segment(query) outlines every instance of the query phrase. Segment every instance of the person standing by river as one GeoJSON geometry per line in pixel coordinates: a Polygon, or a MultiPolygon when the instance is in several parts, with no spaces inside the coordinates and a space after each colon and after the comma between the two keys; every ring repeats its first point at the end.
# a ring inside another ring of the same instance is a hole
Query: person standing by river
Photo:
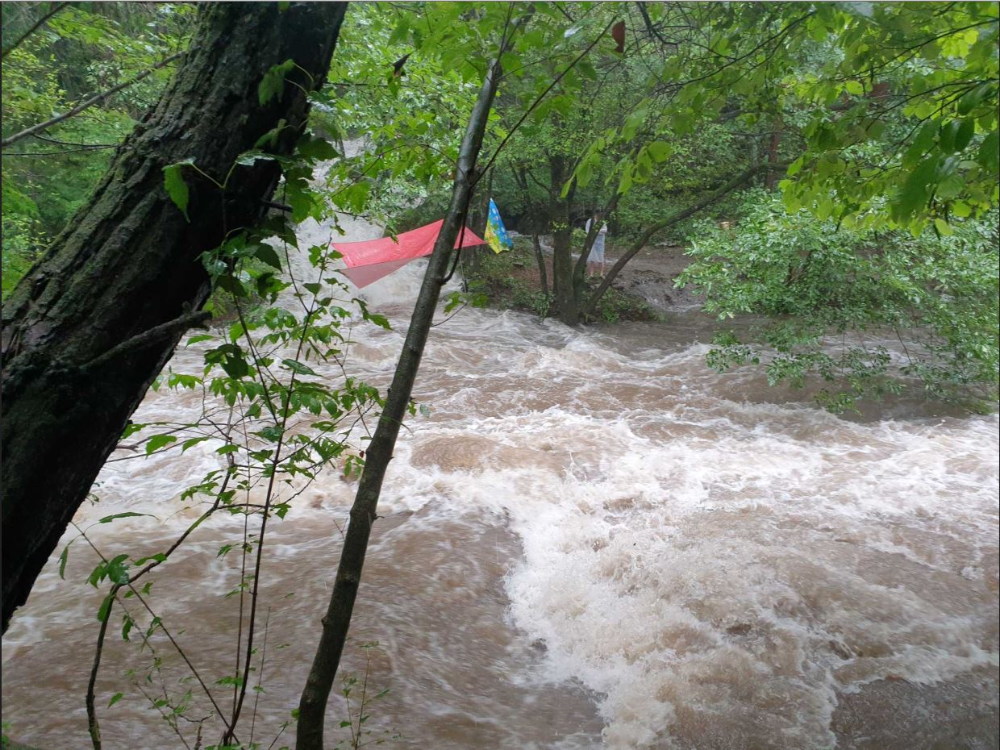
{"type": "MultiPolygon", "coordinates": [[[[605,242],[608,229],[607,224],[602,222],[601,227],[592,245],[588,259],[588,276],[603,276],[605,271],[605,242]]],[[[600,221],[599,215],[595,215],[592,219],[588,219],[584,230],[589,234],[592,225],[595,220],[600,221]]]]}

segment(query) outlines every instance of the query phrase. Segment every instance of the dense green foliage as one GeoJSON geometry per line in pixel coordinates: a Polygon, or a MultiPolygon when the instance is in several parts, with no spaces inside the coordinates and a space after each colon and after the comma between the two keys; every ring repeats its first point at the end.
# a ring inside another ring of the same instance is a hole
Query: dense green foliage
{"type": "Polygon", "coordinates": [[[709,363],[721,369],[750,362],[766,364],[769,381],[801,385],[814,373],[835,390],[824,390],[820,399],[834,409],[850,407],[857,398],[901,391],[910,382],[935,396],[981,401],[985,407],[996,398],[999,326],[997,300],[1000,295],[997,213],[988,214],[981,220],[957,220],[950,236],[939,238],[928,232],[916,237],[905,231],[838,227],[832,219],[817,220],[803,210],[789,214],[775,197],[756,191],[749,192],[740,222],[733,231],[703,224],[689,252],[695,262],[681,275],[681,284],[692,284],[707,296],[705,309],[724,319],[746,314],[767,316],[768,322],[747,333],[721,332],[709,363]]]}
{"type": "MultiPolygon", "coordinates": [[[[131,79],[186,46],[195,10],[184,4],[104,3],[65,5],[33,33],[14,46],[35,22],[55,7],[55,3],[4,3],[2,7],[4,47],[2,101],[3,139],[66,112],[84,100],[131,79]]],[[[2,188],[3,210],[3,291],[5,296],[35,258],[62,229],[87,198],[109,162],[111,154],[155,100],[171,75],[167,66],[106,100],[40,133],[14,143],[3,151],[2,188]]]]}

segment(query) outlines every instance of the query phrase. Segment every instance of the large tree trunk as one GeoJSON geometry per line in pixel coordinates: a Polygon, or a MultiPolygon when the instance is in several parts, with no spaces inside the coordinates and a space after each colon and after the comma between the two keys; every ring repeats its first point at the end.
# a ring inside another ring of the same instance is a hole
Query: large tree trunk
{"type": "Polygon", "coordinates": [[[324,722],[329,695],[336,676],[350,624],[383,481],[403,419],[409,406],[413,386],[457,237],[465,222],[475,181],[475,167],[500,74],[499,60],[491,64],[481,88],[462,142],[450,206],[429,261],[382,415],[367,452],[365,465],[353,506],[328,610],[322,620],[322,634],[300,702],[296,746],[297,750],[324,750],[324,722]]]}
{"type": "Polygon", "coordinates": [[[16,607],[24,603],[33,583],[118,440],[128,420],[208,296],[210,282],[199,256],[219,245],[228,232],[257,224],[280,175],[273,162],[235,169],[225,192],[186,169],[190,190],[189,221],[164,191],[164,166],[192,158],[200,170],[222,182],[238,156],[283,121],[292,126],[282,130],[272,150],[289,154],[306,121],[309,105],[305,90],[323,83],[347,3],[296,3],[282,10],[277,3],[219,3],[206,7],[190,53],[149,117],[126,140],[92,198],[16,288],[2,310],[3,630],[16,607]],[[261,105],[257,89],[267,71],[291,58],[296,63],[281,94],[261,105]]]}

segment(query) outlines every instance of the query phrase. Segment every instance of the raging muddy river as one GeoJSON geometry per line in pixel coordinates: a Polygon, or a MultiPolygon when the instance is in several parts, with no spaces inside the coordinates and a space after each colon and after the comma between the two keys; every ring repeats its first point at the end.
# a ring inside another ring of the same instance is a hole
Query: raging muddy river
{"type": "MultiPolygon", "coordinates": [[[[694,311],[669,314],[664,322],[576,330],[521,314],[467,309],[433,330],[413,397],[427,409],[408,420],[389,470],[343,670],[363,677],[367,642],[372,642],[369,683],[390,692],[370,708],[370,738],[409,748],[997,748],[998,660],[998,424],[996,416],[970,417],[919,404],[889,403],[857,420],[834,416],[813,406],[807,394],[770,389],[758,373],[714,374],[703,363],[713,323],[694,311]]],[[[268,635],[252,740],[263,748],[293,744],[294,726],[277,734],[298,701],[327,601],[355,484],[330,471],[294,499],[291,513],[270,527],[261,590],[268,635]]],[[[13,738],[46,749],[88,747],[84,700],[102,594],[85,583],[96,558],[77,541],[62,580],[54,556],[3,641],[3,717],[13,738]]],[[[243,521],[216,517],[194,532],[183,556],[155,575],[151,601],[210,684],[233,669],[239,598],[224,596],[240,579],[238,555],[218,556],[220,545],[240,536],[243,521]]],[[[78,523],[125,511],[153,514],[95,526],[92,539],[107,552],[159,552],[198,515],[178,502],[179,491],[222,462],[210,440],[188,450],[109,463],[78,523]]],[[[105,747],[137,750],[183,746],[143,693],[192,691],[190,719],[208,714],[204,700],[161,633],[151,641],[164,666],[153,682],[144,682],[150,653],[121,640],[115,620],[96,689],[105,747]]],[[[358,324],[353,331],[350,372],[384,389],[391,375],[423,268],[410,266],[365,290],[365,297],[394,323],[392,332],[358,324]]],[[[136,419],[178,421],[201,410],[200,393],[163,389],[148,395],[136,419]]],[[[170,366],[196,373],[201,352],[181,349],[170,366]]],[[[341,698],[331,704],[328,726],[333,733],[348,709],[341,698]]],[[[380,236],[377,228],[353,221],[349,240],[380,236]]],[[[311,225],[302,231],[310,242],[323,239],[325,229],[311,225]]],[[[181,727],[194,747],[195,729],[184,719],[181,727]]],[[[206,729],[205,746],[219,737],[206,729]]]]}

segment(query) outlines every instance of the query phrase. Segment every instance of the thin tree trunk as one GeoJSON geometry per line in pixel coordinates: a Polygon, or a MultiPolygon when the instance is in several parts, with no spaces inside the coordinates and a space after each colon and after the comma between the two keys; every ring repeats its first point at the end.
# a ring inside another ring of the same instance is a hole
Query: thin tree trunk
{"type": "Polygon", "coordinates": [[[574,289],[574,266],[572,256],[572,226],[570,220],[571,213],[570,209],[575,191],[575,181],[564,199],[558,191],[570,174],[564,157],[560,155],[549,155],[550,181],[553,193],[550,202],[550,215],[553,231],[553,291],[556,314],[563,323],[574,326],[579,322],[579,308],[577,302],[577,295],[574,289]]]}
{"type": "Polygon", "coordinates": [[[768,164],[769,168],[766,175],[765,186],[768,191],[773,190],[777,175],[778,150],[780,143],[780,134],[779,126],[775,124],[775,130],[772,135],[768,150],[768,164]]]}
{"type": "Polygon", "coordinates": [[[192,50],[149,117],[126,140],[92,198],[17,286],[2,309],[2,416],[3,630],[15,609],[24,603],[34,582],[151,383],[171,355],[186,326],[177,323],[202,307],[211,289],[200,255],[218,246],[229,231],[258,224],[280,175],[276,164],[264,161],[234,170],[225,193],[205,179],[189,179],[188,219],[164,191],[163,167],[192,158],[201,170],[221,181],[239,156],[282,122],[286,123],[274,146],[275,153],[288,154],[305,124],[309,106],[306,90],[324,81],[347,3],[295,3],[283,10],[277,3],[219,3],[205,6],[192,50]],[[296,63],[282,94],[261,105],[257,89],[266,72],[290,58],[296,63]],[[130,339],[142,345],[118,347],[130,339]]]}
{"type": "MultiPolygon", "coordinates": [[[[467,224],[470,229],[479,236],[483,238],[489,219],[489,204],[492,191],[493,171],[491,168],[485,178],[477,181],[470,203],[469,217],[467,224]]],[[[492,249],[487,246],[477,246],[462,250],[462,259],[463,271],[478,271],[482,264],[484,253],[492,253],[492,249]]]]}
{"type": "Polygon", "coordinates": [[[644,247],[655,234],[693,215],[749,181],[753,176],[771,165],[763,164],[752,167],[726,183],[714,192],[704,197],[687,208],[647,228],[631,247],[614,265],[595,292],[591,296],[586,308],[587,314],[593,315],[600,299],[626,264],[644,247]]]}
{"type": "Polygon", "coordinates": [[[533,228],[532,235],[533,246],[539,270],[541,291],[547,296],[549,293],[548,286],[546,265],[543,252],[541,246],[537,228],[533,228]]]}
{"type": "Polygon", "coordinates": [[[365,465],[353,506],[328,610],[322,621],[322,634],[300,702],[296,750],[323,750],[324,721],[328,699],[341,659],[360,582],[372,526],[377,516],[377,505],[383,481],[410,399],[413,386],[454,245],[460,230],[464,225],[475,180],[475,167],[500,72],[499,61],[494,61],[487,74],[472,112],[462,144],[451,203],[430,259],[383,412],[367,453],[365,465]]]}
{"type": "Polygon", "coordinates": [[[527,198],[528,208],[528,219],[531,225],[532,241],[539,272],[540,286],[542,293],[547,296],[549,294],[546,265],[539,238],[540,222],[535,204],[531,201],[530,197],[527,170],[523,168],[513,169],[515,180],[527,198]]]}
{"type": "Polygon", "coordinates": [[[563,219],[564,212],[560,212],[560,219],[553,232],[553,294],[557,317],[566,325],[575,326],[579,321],[579,312],[576,302],[576,296],[573,286],[573,265],[571,235],[572,229],[567,220],[563,219]]]}

